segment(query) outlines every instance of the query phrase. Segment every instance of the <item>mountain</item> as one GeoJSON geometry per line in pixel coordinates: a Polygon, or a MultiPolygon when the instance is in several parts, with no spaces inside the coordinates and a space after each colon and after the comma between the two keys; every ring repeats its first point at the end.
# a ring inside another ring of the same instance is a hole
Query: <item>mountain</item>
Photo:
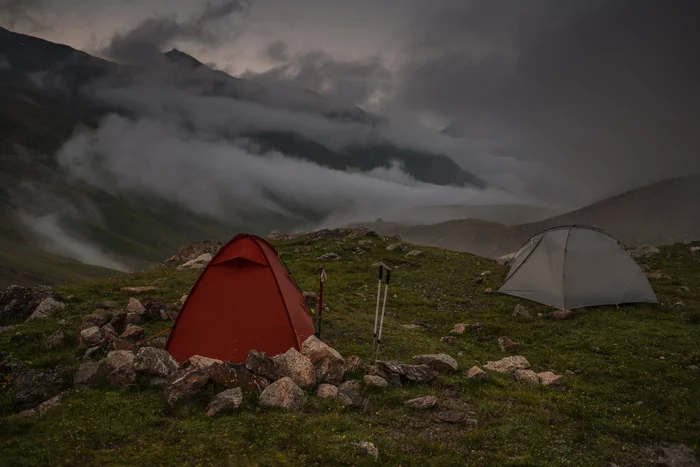
{"type": "Polygon", "coordinates": [[[645,244],[664,245],[680,242],[700,240],[700,174],[696,174],[662,181],[622,193],[571,212],[536,222],[513,226],[477,219],[462,219],[427,225],[410,225],[378,222],[361,224],[387,235],[398,235],[403,239],[411,242],[469,252],[493,258],[513,252],[530,237],[545,229],[561,225],[578,224],[596,227],[604,230],[629,247],[645,244]]]}
{"type": "MultiPolygon", "coordinates": [[[[148,68],[117,64],[59,44],[0,28],[0,218],[23,232],[20,239],[13,239],[14,244],[42,248],[56,240],[31,230],[22,219],[39,217],[58,212],[56,227],[73,240],[95,246],[131,269],[161,260],[185,241],[209,238],[224,240],[241,230],[264,234],[273,229],[292,229],[306,223],[320,221],[325,214],[314,208],[302,208],[286,199],[276,200],[284,209],[265,211],[244,209],[224,220],[189,212],[176,203],[143,195],[116,195],[98,185],[75,179],[57,162],[56,153],[79,127],[96,129],[105,115],[116,114],[136,120],[140,115],[139,109],[97,97],[96,89],[123,89],[146,82],[165,85],[199,96],[209,96],[323,117],[329,121],[351,122],[378,129],[385,121],[358,108],[346,108],[317,93],[282,84],[240,79],[209,67],[183,52],[170,50],[148,68]]],[[[386,141],[371,138],[365,142],[349,144],[345,148],[331,147],[324,141],[290,131],[249,130],[238,133],[223,132],[217,136],[229,139],[245,138],[257,144],[261,152],[272,150],[330,168],[347,171],[368,171],[398,162],[417,180],[437,184],[486,186],[479,178],[464,170],[446,156],[398,147],[386,141]]],[[[0,232],[0,240],[6,239],[7,229],[0,232]]]]}

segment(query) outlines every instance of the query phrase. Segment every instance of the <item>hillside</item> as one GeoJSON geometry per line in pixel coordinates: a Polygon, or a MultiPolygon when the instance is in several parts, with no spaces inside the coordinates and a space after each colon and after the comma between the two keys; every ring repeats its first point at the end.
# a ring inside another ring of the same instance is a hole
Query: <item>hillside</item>
{"type": "MultiPolygon", "coordinates": [[[[427,247],[418,256],[408,256],[400,249],[386,250],[395,240],[311,234],[275,243],[303,291],[316,291],[318,255],[337,252],[341,260],[324,262],[328,272],[325,294],[330,310],[324,313],[324,338],[344,356],[358,355],[367,363],[371,349],[376,287],[376,262],[382,260],[394,267],[380,358],[410,362],[413,355],[442,352],[455,357],[461,369],[455,374],[442,373],[436,382],[385,388],[362,388],[362,397],[369,399],[369,408],[351,408],[310,395],[302,410],[290,412],[260,407],[256,395],[246,393],[241,407],[207,418],[203,409],[219,387],[207,387],[196,399],[171,407],[166,404],[162,389],[142,382],[130,388],[101,387],[76,390],[43,416],[13,417],[12,379],[31,369],[65,378],[59,389],[68,387],[85,349],[75,345],[76,328],[99,301],[114,300],[123,308],[130,297],[119,291],[124,286],[155,286],[157,290],[133,296],[176,304],[198,278],[198,271],[162,267],[130,276],[60,287],[58,292],[73,299],[51,318],[18,325],[0,335],[0,351],[10,364],[0,376],[0,464],[7,465],[341,465],[377,465],[355,443],[367,440],[377,446],[381,465],[636,465],[681,465],[677,453],[689,458],[700,452],[700,410],[695,397],[699,390],[697,337],[700,324],[700,257],[685,245],[668,246],[644,261],[662,278],[652,282],[661,304],[595,308],[577,311],[573,319],[558,321],[536,316],[551,309],[509,297],[483,294],[484,287],[495,288],[504,269],[495,262],[468,254],[427,247]],[[491,371],[487,381],[471,381],[463,375],[472,366],[503,358],[496,339],[504,335],[525,345],[521,352],[538,372],[550,369],[567,377],[561,386],[531,386],[491,371]],[[437,407],[422,411],[403,406],[405,400],[428,395],[438,397],[437,407]],[[42,342],[58,329],[65,332],[69,339],[53,351],[44,350],[42,342]],[[442,342],[456,323],[469,323],[466,333],[442,342]],[[477,424],[451,423],[445,414],[468,414],[477,424]],[[512,317],[512,310],[518,302],[528,307],[531,317],[512,317]]],[[[146,325],[146,336],[168,328],[168,323],[159,319],[146,325]]]]}
{"type": "Polygon", "coordinates": [[[394,223],[369,223],[361,224],[387,235],[397,235],[410,242],[469,252],[493,258],[513,252],[530,237],[543,230],[560,225],[581,224],[603,229],[629,247],[645,244],[663,245],[700,239],[700,218],[697,214],[700,210],[700,175],[689,176],[666,180],[620,194],[574,211],[537,222],[512,226],[476,219],[457,219],[430,225],[409,225],[394,223]]]}

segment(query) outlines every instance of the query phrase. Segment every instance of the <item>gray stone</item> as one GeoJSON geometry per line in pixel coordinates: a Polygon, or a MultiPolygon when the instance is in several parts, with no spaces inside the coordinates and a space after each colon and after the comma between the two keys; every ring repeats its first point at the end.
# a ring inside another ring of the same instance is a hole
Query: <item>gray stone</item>
{"type": "Polygon", "coordinates": [[[181,265],[176,268],[178,269],[205,269],[210,262],[213,258],[210,253],[203,253],[195,258],[186,262],[181,265]]]}
{"type": "Polygon", "coordinates": [[[560,385],[564,383],[567,378],[563,375],[557,375],[550,371],[538,373],[537,374],[543,386],[560,385]]]}
{"type": "Polygon", "coordinates": [[[142,316],[146,313],[146,310],[142,303],[136,298],[129,298],[129,301],[127,305],[126,310],[127,314],[130,313],[135,313],[142,316]]]}
{"type": "Polygon", "coordinates": [[[46,318],[51,316],[58,310],[65,308],[65,304],[61,302],[56,300],[52,297],[47,297],[37,306],[33,313],[29,316],[28,320],[41,319],[46,318]]]}
{"type": "Polygon", "coordinates": [[[116,350],[108,353],[105,359],[105,363],[112,369],[116,369],[125,366],[129,367],[133,369],[135,360],[135,355],[131,351],[121,350],[116,350]]]}
{"type": "Polygon", "coordinates": [[[96,361],[103,359],[106,355],[105,350],[100,346],[95,346],[88,349],[83,357],[84,362],[89,360],[96,361]]]}
{"type": "Polygon", "coordinates": [[[497,361],[490,361],[483,367],[491,371],[502,373],[511,373],[517,370],[530,368],[530,365],[526,358],[522,356],[510,356],[497,361]]]}
{"type": "Polygon", "coordinates": [[[23,411],[16,415],[19,417],[40,417],[46,414],[47,412],[60,406],[62,400],[68,393],[68,391],[64,391],[53,397],[43,402],[36,407],[29,409],[23,411]]]}
{"type": "Polygon", "coordinates": [[[343,406],[350,407],[358,407],[362,406],[364,401],[358,391],[351,389],[339,389],[337,399],[343,406]]]}
{"type": "Polygon", "coordinates": [[[127,325],[125,331],[119,338],[132,342],[137,342],[143,340],[145,337],[145,332],[143,328],[139,326],[131,325],[127,325]]]}
{"type": "Polygon", "coordinates": [[[206,372],[192,367],[176,370],[166,377],[165,388],[166,401],[169,405],[173,405],[196,394],[209,382],[210,378],[206,372]]]}
{"type": "Polygon", "coordinates": [[[13,322],[18,322],[27,320],[41,303],[48,297],[58,300],[59,296],[55,293],[51,287],[45,286],[26,287],[15,285],[11,285],[0,293],[0,326],[9,324],[13,322]]]}
{"type": "Polygon", "coordinates": [[[647,245],[642,245],[634,249],[631,253],[633,257],[638,258],[642,258],[650,256],[658,253],[661,251],[656,247],[651,245],[645,244],[647,245]]]}
{"type": "Polygon", "coordinates": [[[404,256],[411,257],[417,257],[422,255],[423,254],[422,251],[418,250],[413,250],[411,251],[404,256]]]}
{"type": "Polygon", "coordinates": [[[67,343],[68,337],[64,332],[59,330],[53,333],[44,340],[43,345],[44,348],[50,350],[62,347],[67,343]]]}
{"type": "Polygon", "coordinates": [[[528,384],[535,385],[540,385],[540,379],[536,373],[532,370],[528,369],[515,370],[514,375],[517,380],[528,384]]]}
{"type": "Polygon", "coordinates": [[[387,380],[379,376],[373,375],[365,375],[363,379],[364,385],[370,387],[383,388],[388,387],[389,384],[387,380]]]}
{"type": "Polygon", "coordinates": [[[217,394],[210,402],[207,408],[207,416],[213,416],[223,410],[230,409],[235,409],[239,407],[243,400],[243,396],[241,388],[234,388],[225,390],[217,394]]]}
{"type": "Polygon", "coordinates": [[[412,382],[427,382],[431,381],[437,377],[437,373],[430,366],[422,364],[420,365],[411,365],[396,361],[378,361],[378,367],[383,371],[396,374],[405,379],[412,382]]]}
{"type": "Polygon", "coordinates": [[[360,382],[355,380],[347,380],[337,387],[339,391],[359,391],[361,387],[360,382]]]}
{"type": "Polygon", "coordinates": [[[459,335],[464,334],[468,325],[465,323],[458,323],[453,326],[453,328],[450,332],[450,334],[457,335],[459,335]]]}
{"type": "Polygon", "coordinates": [[[425,355],[414,356],[413,358],[422,364],[427,365],[437,371],[444,371],[448,372],[453,371],[458,371],[458,363],[454,358],[446,354],[427,354],[425,355]]]}
{"type": "Polygon", "coordinates": [[[159,377],[166,377],[174,371],[178,369],[179,365],[175,359],[166,351],[152,347],[144,347],[139,349],[134,362],[134,368],[136,372],[159,377]]]}
{"type": "Polygon", "coordinates": [[[126,314],[126,324],[129,325],[138,325],[136,326],[143,324],[143,318],[141,314],[133,312],[131,312],[126,314]]]}
{"type": "Polygon", "coordinates": [[[336,398],[338,394],[338,388],[333,385],[324,383],[319,385],[316,391],[316,396],[320,398],[336,398]]]}
{"type": "Polygon", "coordinates": [[[103,326],[108,323],[112,316],[112,312],[108,310],[99,309],[94,311],[91,314],[84,316],[81,324],[78,329],[79,332],[90,327],[97,326],[98,328],[103,326]]]}
{"type": "Polygon", "coordinates": [[[271,381],[275,381],[283,376],[282,375],[274,360],[264,352],[260,352],[255,350],[251,350],[245,363],[246,369],[257,375],[264,377],[271,381]]]}
{"type": "Polygon", "coordinates": [[[300,387],[296,384],[292,378],[286,376],[271,384],[263,390],[260,396],[260,405],[268,407],[276,407],[286,409],[301,410],[306,402],[306,396],[300,387]]]}
{"type": "Polygon", "coordinates": [[[471,380],[488,380],[488,374],[482,370],[479,366],[473,366],[467,373],[466,377],[471,380]]]}
{"type": "Polygon", "coordinates": [[[423,410],[431,408],[435,406],[438,401],[437,397],[431,395],[427,396],[411,399],[404,402],[404,405],[411,408],[419,410],[423,410]]]}
{"type": "Polygon", "coordinates": [[[81,344],[91,347],[99,345],[102,339],[102,333],[100,332],[100,328],[96,326],[92,326],[80,332],[80,338],[81,344]]]}
{"type": "Polygon", "coordinates": [[[309,359],[292,347],[287,352],[277,355],[273,359],[281,375],[288,376],[301,388],[307,388],[315,386],[316,382],[316,369],[309,359]]]}
{"type": "Polygon", "coordinates": [[[133,367],[134,366],[124,365],[114,369],[108,374],[107,378],[110,383],[114,385],[124,387],[129,386],[135,384],[136,380],[136,374],[133,367]]]}
{"type": "Polygon", "coordinates": [[[512,352],[518,352],[524,348],[523,344],[513,341],[507,336],[502,336],[498,338],[499,349],[503,352],[511,353],[512,352]]]}
{"type": "Polygon", "coordinates": [[[345,358],[345,364],[344,373],[354,373],[366,371],[367,364],[366,366],[360,357],[353,355],[345,358]]]}
{"type": "Polygon", "coordinates": [[[379,456],[379,451],[373,443],[366,441],[360,441],[353,443],[359,448],[366,454],[377,460],[379,456]]]}
{"type": "Polygon", "coordinates": [[[74,377],[74,385],[79,386],[92,388],[101,385],[105,380],[110,371],[110,369],[104,362],[101,361],[97,362],[85,362],[80,365],[74,377]]]}
{"type": "Polygon", "coordinates": [[[193,355],[187,360],[187,364],[191,367],[201,370],[205,370],[215,364],[223,365],[224,362],[222,360],[214,359],[197,355],[193,355]]]}
{"type": "Polygon", "coordinates": [[[530,317],[530,315],[529,310],[520,304],[517,304],[513,311],[512,316],[517,317],[530,317]]]}
{"type": "Polygon", "coordinates": [[[335,261],[339,260],[342,258],[338,254],[333,252],[329,252],[329,253],[324,254],[316,258],[316,261],[330,261],[328,260],[335,261]]]}
{"type": "Polygon", "coordinates": [[[302,343],[302,355],[306,356],[316,368],[316,382],[327,382],[333,384],[338,384],[342,382],[345,371],[345,360],[342,355],[323,342],[315,336],[311,336],[302,343]]]}
{"type": "Polygon", "coordinates": [[[56,372],[47,372],[36,370],[31,370],[19,371],[15,370],[12,374],[12,387],[13,401],[17,408],[26,409],[35,407],[39,404],[49,399],[59,393],[64,382],[63,377],[56,372]]]}

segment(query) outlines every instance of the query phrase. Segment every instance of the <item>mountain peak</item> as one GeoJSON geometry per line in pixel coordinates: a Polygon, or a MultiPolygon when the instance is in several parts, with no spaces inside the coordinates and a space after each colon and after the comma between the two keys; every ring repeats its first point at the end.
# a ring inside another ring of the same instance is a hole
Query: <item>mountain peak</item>
{"type": "Polygon", "coordinates": [[[174,64],[184,66],[193,69],[202,67],[206,66],[195,58],[175,48],[174,48],[168,52],[164,53],[164,55],[168,61],[174,64]]]}

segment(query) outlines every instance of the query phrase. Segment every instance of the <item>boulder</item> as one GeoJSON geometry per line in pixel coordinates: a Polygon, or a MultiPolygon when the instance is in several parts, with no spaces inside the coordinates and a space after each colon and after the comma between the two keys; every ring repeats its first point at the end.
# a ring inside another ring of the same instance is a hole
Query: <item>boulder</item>
{"type": "Polygon", "coordinates": [[[257,375],[267,378],[268,380],[275,381],[283,376],[282,375],[274,360],[264,352],[260,352],[255,350],[251,350],[245,364],[246,369],[257,375]]]}
{"type": "Polygon", "coordinates": [[[112,325],[109,323],[99,328],[103,336],[109,335],[114,336],[116,336],[116,331],[112,325]]]}
{"type": "Polygon", "coordinates": [[[343,389],[339,388],[338,393],[337,399],[343,406],[350,407],[359,407],[363,405],[364,401],[360,394],[357,390],[351,389],[343,389]]]}
{"type": "Polygon", "coordinates": [[[84,317],[80,326],[78,330],[81,331],[90,327],[96,326],[101,327],[108,323],[112,316],[112,312],[108,310],[101,309],[97,309],[92,313],[85,316],[84,317]]]}
{"type": "Polygon", "coordinates": [[[135,355],[131,351],[121,350],[116,350],[108,353],[105,359],[105,363],[112,369],[116,369],[125,366],[129,367],[133,369],[135,360],[135,355]]]}
{"type": "Polygon", "coordinates": [[[536,385],[540,385],[540,380],[537,374],[533,370],[527,369],[519,369],[514,372],[514,377],[515,375],[516,380],[529,384],[536,385]]]}
{"type": "Polygon", "coordinates": [[[564,383],[566,379],[564,375],[557,375],[550,371],[538,373],[537,374],[543,386],[560,385],[564,383]]]}
{"type": "Polygon", "coordinates": [[[125,330],[119,338],[126,340],[130,342],[139,342],[145,338],[145,332],[143,328],[139,326],[131,325],[127,325],[125,330]]]}
{"type": "Polygon", "coordinates": [[[437,373],[429,366],[424,364],[418,365],[411,365],[396,361],[380,361],[378,364],[379,369],[385,372],[392,373],[398,375],[403,379],[413,382],[427,382],[431,381],[437,377],[437,373]]]}
{"type": "Polygon", "coordinates": [[[271,381],[264,377],[253,373],[245,369],[241,370],[238,375],[239,378],[238,384],[244,391],[249,392],[256,392],[260,393],[268,387],[271,383],[271,381]]]}
{"type": "Polygon", "coordinates": [[[388,387],[389,384],[387,380],[379,376],[373,375],[364,375],[363,380],[365,386],[370,387],[383,388],[388,387]]]}
{"type": "Polygon", "coordinates": [[[522,356],[510,356],[497,361],[490,361],[483,367],[491,371],[502,373],[511,373],[517,370],[530,368],[530,365],[526,358],[522,356]]]}
{"type": "Polygon", "coordinates": [[[338,254],[333,252],[329,252],[329,253],[324,254],[316,258],[316,261],[330,261],[328,260],[336,261],[341,259],[341,258],[338,254]]]}
{"type": "Polygon", "coordinates": [[[12,391],[14,404],[17,408],[26,409],[34,407],[59,393],[64,382],[63,377],[57,372],[48,372],[31,369],[12,373],[12,391]]]}
{"type": "Polygon", "coordinates": [[[507,352],[509,353],[514,352],[518,352],[524,348],[523,344],[511,340],[506,336],[500,336],[498,340],[499,347],[502,352],[507,352]]]}
{"type": "Polygon", "coordinates": [[[189,364],[189,366],[200,370],[205,370],[215,364],[223,365],[224,362],[222,360],[214,359],[197,355],[193,355],[187,360],[186,365],[189,364]]]}
{"type": "Polygon", "coordinates": [[[166,377],[165,385],[165,389],[166,400],[169,405],[173,405],[198,393],[209,381],[209,377],[207,372],[191,367],[176,370],[166,377]]]}
{"type": "Polygon", "coordinates": [[[102,359],[106,356],[106,352],[104,348],[100,346],[95,346],[88,349],[83,357],[83,361],[97,361],[102,359]]]}
{"type": "Polygon", "coordinates": [[[152,347],[144,347],[139,349],[134,362],[134,368],[136,372],[159,377],[166,377],[174,371],[178,369],[179,365],[175,359],[166,351],[152,347]]]}
{"type": "Polygon", "coordinates": [[[212,382],[229,388],[240,387],[241,385],[239,379],[239,372],[233,367],[225,363],[213,363],[213,364],[199,369],[203,369],[209,376],[212,382]]]}
{"type": "Polygon", "coordinates": [[[79,386],[92,388],[101,385],[105,380],[110,371],[110,369],[108,365],[102,361],[97,362],[82,362],[74,376],[74,385],[79,386]]]}
{"type": "Polygon", "coordinates": [[[386,251],[392,252],[396,250],[402,251],[403,252],[407,250],[409,248],[404,245],[400,243],[397,243],[389,245],[386,247],[386,251]]]}
{"type": "Polygon", "coordinates": [[[113,369],[107,376],[108,381],[113,385],[125,387],[135,384],[136,380],[136,374],[134,370],[133,366],[124,365],[120,367],[113,369]]]}
{"type": "Polygon", "coordinates": [[[356,380],[349,380],[342,383],[342,384],[338,386],[338,391],[359,391],[361,387],[360,382],[356,380]]]}
{"type": "Polygon", "coordinates": [[[345,359],[335,350],[323,342],[315,336],[311,336],[302,343],[302,355],[306,356],[316,368],[316,378],[317,382],[327,382],[333,384],[338,384],[342,382],[345,371],[345,359]]]}
{"type": "Polygon", "coordinates": [[[234,388],[225,390],[217,394],[209,403],[207,409],[207,416],[213,416],[223,410],[230,409],[235,409],[239,407],[243,400],[243,394],[241,388],[234,388]]]}
{"type": "Polygon", "coordinates": [[[43,348],[50,350],[62,347],[66,344],[68,340],[68,336],[64,332],[59,330],[53,333],[46,338],[43,343],[43,348]]]}
{"type": "Polygon", "coordinates": [[[143,324],[144,321],[142,315],[139,314],[134,312],[131,312],[126,314],[125,326],[126,325],[138,325],[136,326],[143,324]]]}
{"type": "Polygon", "coordinates": [[[213,257],[210,253],[203,253],[195,258],[186,262],[181,265],[176,268],[178,269],[202,269],[206,268],[211,261],[213,257]]]}
{"type": "Polygon", "coordinates": [[[262,406],[271,407],[276,407],[286,409],[300,410],[306,402],[306,396],[302,390],[291,377],[286,376],[271,384],[262,391],[259,401],[262,406]]]}
{"type": "Polygon", "coordinates": [[[34,311],[28,318],[28,320],[41,319],[49,317],[53,315],[55,311],[65,308],[65,304],[61,302],[56,300],[52,297],[47,297],[38,305],[34,311]]]}
{"type": "Polygon", "coordinates": [[[465,323],[458,323],[453,326],[453,328],[450,332],[450,334],[456,335],[460,335],[465,333],[468,325],[465,323]]]}
{"type": "Polygon", "coordinates": [[[129,300],[126,309],[126,313],[135,313],[139,315],[145,315],[146,310],[142,303],[138,299],[134,298],[129,298],[129,300]]]}
{"type": "Polygon", "coordinates": [[[420,363],[427,365],[437,371],[442,371],[449,372],[458,370],[458,363],[454,358],[446,354],[426,354],[412,357],[420,363]]]}
{"type": "Polygon", "coordinates": [[[421,410],[429,409],[435,406],[438,401],[437,397],[433,396],[425,396],[422,397],[411,399],[404,402],[404,405],[410,408],[421,410]]]}
{"type": "Polygon", "coordinates": [[[165,336],[162,336],[151,340],[150,341],[147,345],[151,347],[162,349],[166,349],[165,348],[167,344],[167,339],[169,339],[165,336]]]}
{"type": "Polygon", "coordinates": [[[191,242],[181,245],[172,259],[180,264],[194,259],[206,253],[210,254],[213,257],[223,246],[220,242],[212,240],[205,240],[203,241],[191,242]]]}
{"type": "Polygon", "coordinates": [[[19,417],[40,417],[44,415],[49,411],[59,406],[62,400],[68,393],[68,391],[64,391],[53,397],[43,402],[37,406],[33,408],[25,410],[16,415],[19,417]]]}
{"type": "Polygon", "coordinates": [[[45,286],[26,287],[15,285],[11,285],[0,293],[0,325],[4,325],[27,320],[41,303],[47,298],[51,297],[55,300],[59,299],[59,295],[55,293],[51,287],[45,286]]]}
{"type": "Polygon", "coordinates": [[[554,312],[553,312],[548,315],[549,318],[555,320],[561,320],[570,319],[574,317],[574,313],[573,311],[565,310],[559,310],[554,312]]]}
{"type": "Polygon", "coordinates": [[[466,375],[467,378],[471,380],[488,380],[488,374],[484,371],[478,366],[472,366],[474,367],[470,368],[466,375]]]}
{"type": "Polygon", "coordinates": [[[353,373],[362,372],[366,371],[366,366],[360,357],[353,355],[346,358],[345,360],[344,373],[353,373]]]}
{"type": "Polygon", "coordinates": [[[120,310],[114,312],[108,324],[112,326],[114,330],[116,335],[118,335],[124,332],[126,328],[127,324],[141,324],[139,323],[127,323],[127,312],[120,310]]]}
{"type": "Polygon", "coordinates": [[[81,345],[85,345],[91,347],[99,345],[102,339],[102,334],[99,327],[93,326],[80,331],[80,341],[81,345]]]}
{"type": "Polygon", "coordinates": [[[443,411],[438,414],[438,420],[447,423],[456,424],[466,422],[467,416],[465,413],[453,411],[443,411]]]}
{"type": "Polygon", "coordinates": [[[281,375],[289,377],[301,388],[308,388],[316,385],[316,369],[308,358],[300,353],[295,348],[290,348],[287,352],[277,355],[273,359],[281,375]]]}
{"type": "Polygon", "coordinates": [[[366,441],[359,441],[354,443],[361,451],[368,455],[377,460],[379,456],[379,452],[377,448],[373,443],[366,441]]]}
{"type": "Polygon", "coordinates": [[[517,304],[513,311],[512,316],[517,317],[530,317],[530,315],[529,310],[520,304],[517,304]]]}
{"type": "Polygon", "coordinates": [[[316,391],[316,396],[320,398],[336,398],[338,394],[338,388],[333,385],[324,383],[319,385],[316,391]]]}

